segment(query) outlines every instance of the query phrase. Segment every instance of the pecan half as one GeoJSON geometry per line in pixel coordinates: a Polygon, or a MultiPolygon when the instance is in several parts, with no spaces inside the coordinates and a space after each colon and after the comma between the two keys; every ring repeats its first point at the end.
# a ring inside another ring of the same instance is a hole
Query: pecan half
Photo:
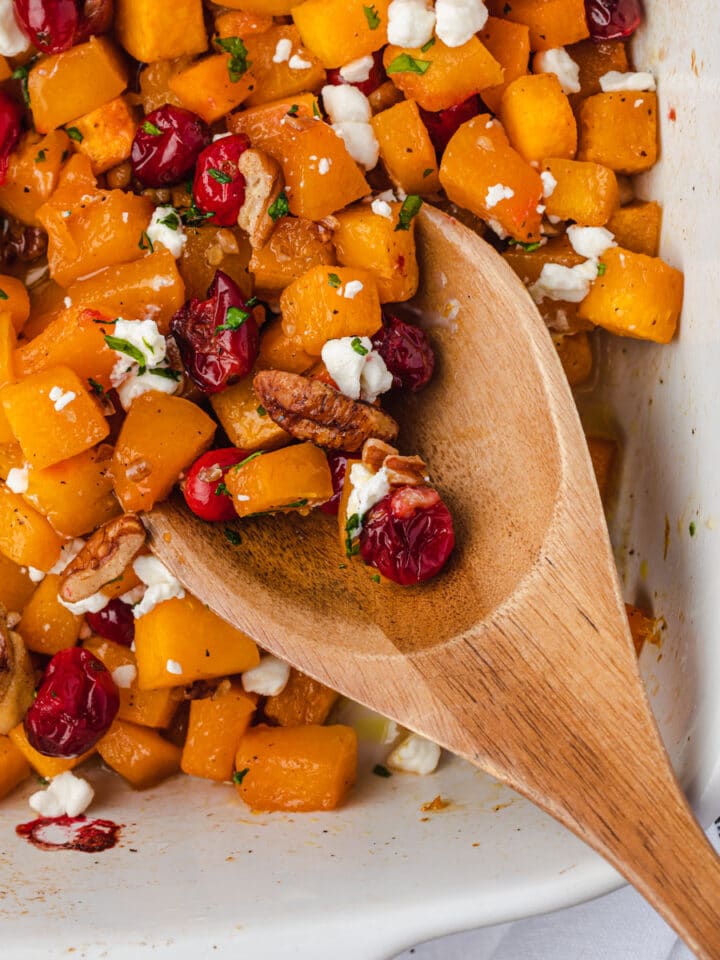
{"type": "Polygon", "coordinates": [[[368,438],[372,437],[387,441],[396,439],[398,426],[394,419],[378,408],[362,402],[351,400],[325,383],[296,374],[267,369],[256,374],[253,383],[256,395],[272,419],[295,438],[314,442],[320,446],[332,449],[343,449],[350,452],[358,450],[368,438]]]}
{"type": "Polygon", "coordinates": [[[20,722],[33,700],[35,684],[34,673],[28,652],[20,635],[8,629],[5,610],[0,604],[0,734],[5,735],[20,722]]]}
{"type": "Polygon", "coordinates": [[[362,452],[362,463],[369,469],[376,472],[385,467],[390,487],[409,486],[421,486],[429,483],[427,466],[420,456],[403,456],[393,447],[376,439],[371,438],[364,444],[362,452]]]}
{"type": "Polygon", "coordinates": [[[399,451],[394,447],[382,441],[375,438],[370,438],[365,443],[362,450],[362,463],[370,470],[374,472],[378,472],[384,464],[386,457],[397,455],[399,451]]]}
{"type": "Polygon", "coordinates": [[[104,586],[120,576],[142,548],[146,539],[146,531],[136,514],[125,514],[107,522],[90,537],[83,548],[65,570],[60,582],[59,595],[65,601],[74,603],[96,594],[104,586]]]}
{"type": "Polygon", "coordinates": [[[276,161],[261,151],[250,148],[242,154],[237,164],[246,181],[245,199],[238,215],[238,225],[247,232],[253,249],[263,246],[268,239],[274,227],[274,222],[268,211],[283,190],[284,184],[282,170],[276,161]]]}

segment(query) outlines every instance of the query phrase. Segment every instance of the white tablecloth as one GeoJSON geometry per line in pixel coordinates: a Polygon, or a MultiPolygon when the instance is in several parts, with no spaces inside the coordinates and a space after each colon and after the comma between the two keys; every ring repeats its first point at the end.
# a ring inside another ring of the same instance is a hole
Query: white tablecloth
{"type": "MultiPolygon", "coordinates": [[[[459,934],[422,944],[399,955],[395,960],[692,960],[691,954],[677,939],[673,932],[634,889],[626,887],[609,895],[573,908],[525,920],[459,934]]],[[[719,822],[707,833],[713,845],[720,851],[719,822]]]]}

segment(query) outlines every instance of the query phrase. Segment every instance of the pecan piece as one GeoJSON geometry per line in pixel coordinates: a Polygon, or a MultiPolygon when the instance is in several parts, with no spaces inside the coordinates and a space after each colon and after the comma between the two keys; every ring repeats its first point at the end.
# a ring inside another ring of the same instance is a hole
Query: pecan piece
{"type": "Polygon", "coordinates": [[[28,652],[20,635],[8,629],[5,609],[0,604],[0,735],[5,735],[20,722],[33,700],[35,685],[34,673],[28,652]]]}
{"type": "Polygon", "coordinates": [[[420,486],[429,484],[427,466],[420,456],[400,456],[397,449],[377,439],[372,438],[365,442],[362,452],[362,464],[374,473],[385,467],[388,481],[391,487],[408,486],[420,486]]]}
{"type": "Polygon", "coordinates": [[[136,514],[124,514],[109,521],[95,531],[75,558],[64,571],[59,588],[59,596],[67,602],[74,603],[91,596],[99,591],[107,584],[120,576],[142,548],[146,539],[146,531],[136,514]]]}
{"type": "Polygon", "coordinates": [[[397,455],[399,452],[396,448],[382,441],[375,438],[370,438],[365,443],[362,450],[362,461],[363,465],[373,472],[377,472],[383,467],[386,457],[397,455]]]}
{"type": "Polygon", "coordinates": [[[318,446],[334,449],[343,449],[350,452],[360,449],[365,441],[371,437],[387,441],[394,440],[398,433],[398,426],[394,419],[380,409],[366,403],[352,400],[321,381],[282,371],[267,370],[257,373],[253,382],[256,395],[271,418],[295,438],[315,442],[318,446]]]}
{"type": "Polygon", "coordinates": [[[244,203],[238,214],[238,225],[247,232],[253,249],[263,246],[268,239],[274,227],[274,222],[268,213],[269,209],[279,196],[284,186],[282,171],[277,161],[257,149],[248,149],[241,156],[237,165],[246,182],[244,203]]]}

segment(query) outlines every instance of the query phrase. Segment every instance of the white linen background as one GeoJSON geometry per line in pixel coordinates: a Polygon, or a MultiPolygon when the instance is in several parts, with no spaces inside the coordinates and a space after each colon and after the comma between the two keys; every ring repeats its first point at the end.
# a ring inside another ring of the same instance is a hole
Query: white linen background
{"type": "MultiPolygon", "coordinates": [[[[528,919],[453,935],[419,945],[398,955],[394,960],[692,960],[692,954],[677,938],[670,928],[634,889],[627,886],[608,895],[569,909],[528,919]]],[[[707,833],[716,850],[720,851],[719,820],[707,833]]]]}

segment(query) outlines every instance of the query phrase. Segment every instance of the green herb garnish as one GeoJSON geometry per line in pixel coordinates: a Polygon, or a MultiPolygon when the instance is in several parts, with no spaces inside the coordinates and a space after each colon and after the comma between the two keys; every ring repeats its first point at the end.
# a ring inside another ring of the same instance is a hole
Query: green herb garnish
{"type": "Polygon", "coordinates": [[[597,267],[597,276],[599,277],[603,276],[606,272],[607,268],[607,264],[600,262],[597,267]]]}
{"type": "Polygon", "coordinates": [[[256,409],[257,414],[261,417],[263,417],[267,416],[267,411],[261,403],[256,409]]]}
{"type": "Polygon", "coordinates": [[[11,76],[12,78],[20,81],[23,98],[26,105],[30,106],[30,99],[28,87],[28,79],[31,63],[14,70],[11,76]]]}
{"type": "Polygon", "coordinates": [[[289,214],[289,203],[285,192],[283,189],[278,196],[268,209],[268,214],[274,222],[289,214]]]}
{"type": "Polygon", "coordinates": [[[46,150],[40,150],[35,158],[34,162],[37,164],[46,161],[46,150]]]}
{"type": "Polygon", "coordinates": [[[299,104],[293,104],[287,112],[288,116],[294,117],[298,115],[299,108],[299,104]]]}
{"type": "Polygon", "coordinates": [[[371,30],[376,30],[379,26],[381,22],[381,19],[374,5],[369,6],[363,6],[363,11],[367,20],[368,26],[371,30]]]}
{"type": "Polygon", "coordinates": [[[542,241],[538,241],[529,243],[524,242],[513,239],[508,240],[510,246],[518,246],[528,252],[533,252],[540,248],[542,244],[542,241]]]}
{"type": "Polygon", "coordinates": [[[106,333],[104,338],[106,343],[110,349],[128,356],[137,363],[140,369],[140,375],[146,372],[146,358],[142,351],[133,344],[128,341],[106,333]]]}
{"type": "Polygon", "coordinates": [[[304,498],[284,505],[284,506],[277,509],[297,509],[306,506],[309,502],[307,498],[304,498]]]}
{"type": "Polygon", "coordinates": [[[162,135],[162,130],[154,124],[148,120],[145,120],[142,125],[142,130],[148,134],[155,136],[162,135]]]}
{"type": "Polygon", "coordinates": [[[402,53],[393,59],[386,69],[387,74],[391,75],[397,73],[407,72],[424,75],[431,66],[431,61],[423,60],[415,58],[406,53],[402,53]]]}
{"type": "Polygon", "coordinates": [[[84,140],[84,136],[78,128],[73,126],[66,128],[66,132],[70,139],[79,143],[84,140]]]}
{"type": "Polygon", "coordinates": [[[231,82],[235,83],[246,73],[252,63],[247,60],[248,52],[242,39],[238,37],[232,37],[222,38],[216,37],[214,43],[231,56],[228,62],[228,72],[231,82]]]}
{"type": "Polygon", "coordinates": [[[246,768],[241,771],[236,771],[233,775],[232,779],[234,784],[240,785],[247,774],[249,772],[249,768],[246,768]]]}
{"type": "Polygon", "coordinates": [[[4,290],[0,289],[0,300],[7,300],[9,299],[8,295],[4,290]]]}
{"type": "Polygon", "coordinates": [[[154,252],[154,247],[153,243],[149,237],[147,231],[143,231],[140,236],[140,240],[138,245],[141,250],[149,250],[150,254],[154,252]]]}
{"type": "Polygon", "coordinates": [[[227,527],[224,529],[224,533],[227,540],[234,546],[240,545],[242,541],[240,536],[234,529],[227,527]]]}
{"type": "Polygon", "coordinates": [[[412,220],[419,212],[422,206],[423,202],[422,198],[417,195],[408,195],[403,202],[399,214],[398,222],[394,231],[409,230],[412,220]]]}
{"type": "Polygon", "coordinates": [[[381,578],[379,574],[375,574],[370,577],[373,582],[378,584],[381,583],[381,578]]]}
{"type": "Polygon", "coordinates": [[[354,514],[347,519],[345,527],[346,538],[345,542],[346,554],[349,557],[359,553],[359,543],[353,542],[358,535],[361,529],[361,522],[359,514],[354,514]]]}
{"type": "Polygon", "coordinates": [[[161,224],[168,227],[168,228],[176,231],[180,224],[180,219],[176,212],[172,212],[158,222],[161,224]]]}
{"type": "Polygon", "coordinates": [[[322,119],[322,115],[320,111],[317,99],[313,99],[313,117],[316,119],[322,119]]]}
{"type": "Polygon", "coordinates": [[[334,273],[328,273],[328,283],[331,287],[336,289],[341,286],[341,281],[338,275],[334,273]]]}
{"type": "Polygon", "coordinates": [[[426,53],[435,43],[435,37],[431,37],[421,48],[421,52],[426,53]]]}
{"type": "Polygon", "coordinates": [[[228,174],[222,171],[215,168],[210,168],[208,171],[209,176],[219,183],[223,184],[227,184],[232,182],[232,177],[228,174]]]}
{"type": "Polygon", "coordinates": [[[373,768],[372,772],[377,776],[384,778],[388,778],[392,776],[391,772],[383,765],[377,763],[373,768]]]}
{"type": "Polygon", "coordinates": [[[429,176],[434,172],[434,168],[426,168],[423,172],[422,176],[424,177],[422,178],[426,178],[429,176]]]}
{"type": "Polygon", "coordinates": [[[102,385],[91,377],[87,379],[92,390],[96,395],[101,396],[105,393],[105,391],[102,385]]]}
{"type": "MultiPolygon", "coordinates": [[[[249,319],[250,315],[248,311],[235,307],[230,307],[227,311],[225,321],[223,324],[216,327],[214,332],[216,333],[228,330],[237,330],[249,319]]],[[[247,303],[248,307],[254,306],[256,302],[256,298],[251,298],[247,303]]]]}
{"type": "Polygon", "coordinates": [[[352,349],[358,354],[362,356],[366,356],[369,352],[369,351],[362,343],[360,338],[356,336],[352,339],[351,344],[352,349]]]}
{"type": "Polygon", "coordinates": [[[256,451],[241,461],[233,467],[233,472],[237,472],[239,470],[245,465],[256,458],[262,455],[266,451],[256,451]]]}
{"type": "Polygon", "coordinates": [[[217,496],[222,495],[230,495],[230,492],[228,488],[225,483],[221,481],[216,487],[213,494],[217,496]]]}
{"type": "Polygon", "coordinates": [[[177,382],[179,382],[181,378],[181,374],[180,372],[169,367],[155,367],[149,368],[148,372],[157,376],[177,382]]]}

